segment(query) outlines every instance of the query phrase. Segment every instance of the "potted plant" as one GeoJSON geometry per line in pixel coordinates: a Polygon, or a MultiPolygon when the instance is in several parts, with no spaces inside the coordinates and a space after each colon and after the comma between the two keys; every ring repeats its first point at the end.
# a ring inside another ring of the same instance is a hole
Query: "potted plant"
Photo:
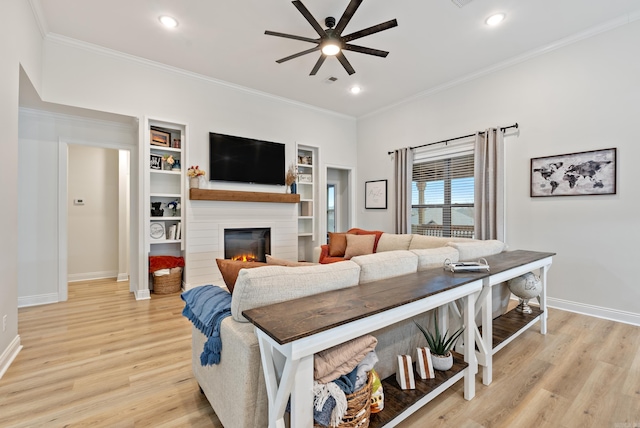
{"type": "Polygon", "coordinates": [[[199,188],[200,186],[200,177],[204,177],[205,173],[203,170],[199,169],[199,166],[191,166],[187,171],[187,176],[189,177],[190,181],[190,188],[199,188]]]}
{"type": "Polygon", "coordinates": [[[286,173],[285,179],[285,183],[290,189],[292,194],[295,194],[297,191],[296,181],[297,177],[297,168],[292,163],[286,173]]]}
{"type": "Polygon", "coordinates": [[[414,322],[423,334],[428,344],[432,357],[434,369],[444,371],[451,369],[453,365],[453,357],[451,350],[455,345],[458,339],[464,331],[464,327],[462,327],[449,336],[449,331],[445,332],[443,336],[440,331],[436,315],[434,312],[434,327],[435,333],[433,334],[415,321],[414,322]]]}

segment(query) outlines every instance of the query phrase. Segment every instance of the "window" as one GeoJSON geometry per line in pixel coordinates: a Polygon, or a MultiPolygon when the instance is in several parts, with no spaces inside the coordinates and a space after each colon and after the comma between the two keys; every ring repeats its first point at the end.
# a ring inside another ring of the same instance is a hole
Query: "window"
{"type": "Polygon", "coordinates": [[[336,232],[335,212],[336,194],[335,189],[336,191],[336,186],[333,184],[328,184],[327,187],[327,232],[336,232]]]}
{"type": "Polygon", "coordinates": [[[412,185],[412,233],[442,237],[459,237],[472,238],[474,234],[474,156],[467,151],[462,154],[451,155],[433,160],[423,156],[420,160],[417,155],[413,166],[412,185]]]}

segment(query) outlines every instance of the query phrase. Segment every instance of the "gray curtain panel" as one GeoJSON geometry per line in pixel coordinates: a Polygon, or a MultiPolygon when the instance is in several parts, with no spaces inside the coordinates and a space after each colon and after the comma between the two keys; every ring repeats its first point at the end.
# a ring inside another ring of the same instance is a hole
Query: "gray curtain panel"
{"type": "Polygon", "coordinates": [[[395,150],[394,155],[395,194],[395,233],[411,233],[411,189],[413,165],[413,151],[409,148],[402,148],[395,150]]]}
{"type": "Polygon", "coordinates": [[[484,240],[489,239],[496,239],[504,241],[504,131],[498,128],[489,128],[483,133],[477,133],[475,138],[474,157],[475,207],[475,238],[484,240]]]}

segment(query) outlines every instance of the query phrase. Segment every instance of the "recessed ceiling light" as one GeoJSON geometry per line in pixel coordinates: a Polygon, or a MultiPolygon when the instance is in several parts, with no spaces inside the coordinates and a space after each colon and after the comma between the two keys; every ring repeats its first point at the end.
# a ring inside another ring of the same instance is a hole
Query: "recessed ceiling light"
{"type": "Polygon", "coordinates": [[[164,15],[159,17],[159,21],[166,27],[169,28],[173,28],[177,27],[178,23],[176,19],[172,17],[164,15]]]}
{"type": "Polygon", "coordinates": [[[357,86],[354,86],[350,88],[350,92],[353,94],[357,94],[361,92],[361,87],[357,86]]]}
{"type": "Polygon", "coordinates": [[[498,13],[493,15],[486,19],[485,23],[490,26],[495,26],[497,25],[504,20],[506,15],[503,13],[498,13]]]}

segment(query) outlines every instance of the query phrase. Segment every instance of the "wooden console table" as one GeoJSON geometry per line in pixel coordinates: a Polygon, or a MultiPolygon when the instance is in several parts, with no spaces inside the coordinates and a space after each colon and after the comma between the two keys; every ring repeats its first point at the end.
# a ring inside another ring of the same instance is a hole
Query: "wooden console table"
{"type": "MultiPolygon", "coordinates": [[[[283,428],[286,404],[291,396],[291,428],[305,428],[313,426],[313,355],[318,352],[457,300],[463,301],[464,324],[469,327],[464,330],[464,343],[473,343],[475,330],[474,311],[476,296],[482,289],[482,276],[452,274],[441,269],[434,269],[324,293],[244,311],[243,315],[255,325],[260,347],[262,364],[267,390],[270,428],[283,428]]],[[[475,396],[475,375],[477,371],[476,353],[469,347],[464,356],[465,364],[458,360],[454,370],[449,371],[447,376],[440,376],[427,387],[421,387],[417,396],[411,391],[413,398],[400,406],[385,403],[384,420],[376,425],[372,417],[372,426],[393,426],[424,405],[456,382],[464,377],[464,396],[468,401],[475,396]]]]}
{"type": "Polygon", "coordinates": [[[541,334],[546,334],[547,328],[547,308],[546,299],[547,273],[552,263],[552,258],[556,253],[517,250],[500,253],[486,258],[490,268],[490,273],[483,280],[483,289],[477,300],[476,313],[481,311],[482,327],[475,330],[478,363],[483,367],[483,384],[489,385],[492,381],[493,355],[538,321],[540,321],[541,334]],[[515,277],[538,269],[543,291],[538,298],[539,308],[532,307],[533,314],[521,314],[514,309],[492,320],[492,287],[515,277]]]}

